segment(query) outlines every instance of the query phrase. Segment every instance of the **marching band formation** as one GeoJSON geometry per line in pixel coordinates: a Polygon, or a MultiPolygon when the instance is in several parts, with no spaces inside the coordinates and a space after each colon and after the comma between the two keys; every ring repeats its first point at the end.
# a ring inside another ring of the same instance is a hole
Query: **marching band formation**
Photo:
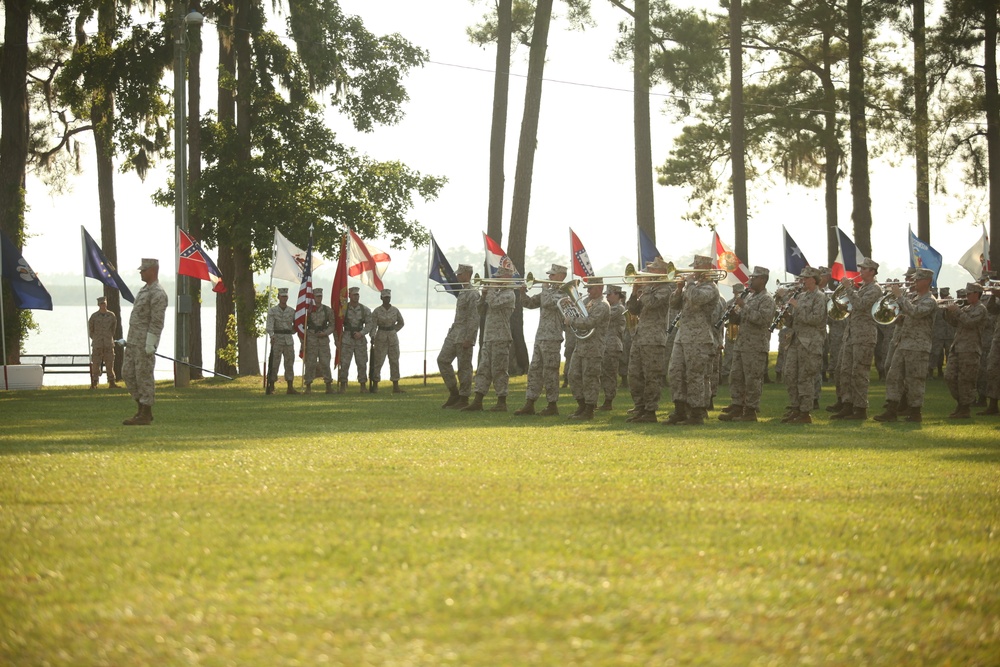
{"type": "MultiPolygon", "coordinates": [[[[866,420],[869,416],[869,380],[873,363],[886,383],[885,409],[873,417],[878,422],[921,421],[926,379],[940,369],[957,406],[948,418],[969,419],[976,404],[986,408],[979,415],[1000,415],[1000,327],[994,325],[1000,310],[1000,281],[987,279],[969,284],[954,298],[931,291],[932,271],[911,268],[902,281],[877,282],[879,264],[867,257],[858,264],[859,276],[832,284],[829,269],[805,267],[795,282],[779,283],[773,295],[768,290],[770,271],[758,265],[727,301],[717,285],[728,276],[707,256],[696,256],[688,269],[680,269],[658,257],[637,272],[630,264],[623,276],[599,276],[567,281],[567,267],[553,263],[544,280],[516,277],[511,268],[501,268],[492,278],[480,279],[468,264],[461,264],[447,287],[457,298],[454,319],[436,360],[449,395],[441,408],[481,412],[491,388],[497,399],[488,411],[506,412],[512,335],[510,321],[517,303],[540,312],[527,378],[525,401],[514,415],[559,416],[560,370],[565,345],[565,378],[577,407],[567,418],[590,421],[598,410],[612,411],[619,384],[628,387],[632,403],[626,422],[658,423],[662,388],[668,385],[673,408],[662,424],[704,425],[723,377],[728,377],[732,402],[717,415],[721,421],[752,422],[759,419],[763,385],[769,382],[768,363],[772,333],[779,332],[776,378],[786,384],[789,402],[780,422],[804,425],[813,422],[823,381],[829,379],[836,387],[836,402],[826,408],[833,420],[866,420]],[[482,320],[483,328],[475,373],[471,359],[482,320]]],[[[387,289],[382,291],[383,306],[372,311],[359,302],[359,289],[352,286],[340,342],[339,394],[346,390],[351,361],[355,361],[361,392],[377,392],[381,367],[388,355],[393,392],[400,392],[397,333],[405,324],[387,289]],[[369,334],[373,339],[373,369],[367,370],[369,334]]],[[[273,350],[267,392],[272,393],[279,359],[283,359],[288,393],[297,393],[293,386],[293,309],[287,305],[287,290],[279,290],[279,304],[268,311],[267,328],[273,350]]],[[[305,388],[322,372],[328,393],[332,393],[329,335],[334,330],[328,306],[309,314],[305,388]]]]}

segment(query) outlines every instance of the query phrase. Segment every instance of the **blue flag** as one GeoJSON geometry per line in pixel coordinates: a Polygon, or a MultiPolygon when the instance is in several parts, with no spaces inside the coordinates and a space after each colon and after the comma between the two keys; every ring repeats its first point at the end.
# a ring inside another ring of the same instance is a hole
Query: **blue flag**
{"type": "Polygon", "coordinates": [[[928,244],[921,240],[913,234],[911,226],[909,228],[910,266],[916,268],[924,268],[933,271],[932,287],[937,287],[937,281],[943,262],[942,255],[928,244]]]}
{"type": "Polygon", "coordinates": [[[642,271],[646,265],[657,257],[662,257],[661,253],[657,249],[652,241],[648,236],[641,228],[637,228],[639,241],[639,257],[640,265],[637,270],[642,271]]]}
{"type": "Polygon", "coordinates": [[[9,281],[17,307],[21,309],[54,310],[51,297],[18,249],[5,233],[0,230],[0,266],[2,266],[2,276],[9,281]]]}
{"type": "Polygon", "coordinates": [[[445,290],[457,298],[462,286],[458,284],[458,280],[451,266],[431,233],[431,241],[432,253],[431,266],[428,277],[431,280],[445,285],[445,290]]]}
{"type": "Polygon", "coordinates": [[[783,226],[785,263],[785,272],[792,275],[799,276],[804,267],[810,266],[799,246],[796,244],[783,226]]]}
{"type": "Polygon", "coordinates": [[[123,298],[129,302],[134,304],[134,297],[127,285],[118,273],[114,265],[106,258],[101,249],[90,235],[85,228],[81,227],[84,237],[84,275],[98,280],[108,286],[118,290],[123,298]]]}

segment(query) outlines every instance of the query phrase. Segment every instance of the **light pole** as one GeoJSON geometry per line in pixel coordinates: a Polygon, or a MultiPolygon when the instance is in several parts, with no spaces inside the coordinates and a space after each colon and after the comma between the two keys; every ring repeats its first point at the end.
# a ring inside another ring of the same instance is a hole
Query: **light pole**
{"type": "MultiPolygon", "coordinates": [[[[187,177],[186,88],[187,25],[201,25],[204,17],[196,11],[185,15],[186,0],[175,0],[174,15],[176,32],[175,43],[174,81],[175,167],[175,225],[178,230],[188,231],[187,210],[188,206],[187,177]]],[[[175,312],[175,359],[180,362],[174,365],[174,379],[176,387],[188,387],[190,382],[190,316],[192,307],[189,287],[190,279],[177,273],[179,266],[179,234],[175,232],[175,263],[176,289],[175,312]]]]}

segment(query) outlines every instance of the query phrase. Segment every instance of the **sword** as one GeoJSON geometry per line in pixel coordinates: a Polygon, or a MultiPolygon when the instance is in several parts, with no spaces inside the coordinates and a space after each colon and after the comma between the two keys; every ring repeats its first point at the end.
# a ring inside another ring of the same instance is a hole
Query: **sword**
{"type": "MultiPolygon", "coordinates": [[[[196,366],[187,362],[184,362],[162,354],[154,352],[154,355],[176,363],[180,363],[189,367],[211,373],[217,376],[222,377],[228,380],[233,380],[232,377],[216,372],[212,370],[196,366]]],[[[127,347],[127,341],[124,339],[119,339],[114,342],[123,347],[127,347]]]]}

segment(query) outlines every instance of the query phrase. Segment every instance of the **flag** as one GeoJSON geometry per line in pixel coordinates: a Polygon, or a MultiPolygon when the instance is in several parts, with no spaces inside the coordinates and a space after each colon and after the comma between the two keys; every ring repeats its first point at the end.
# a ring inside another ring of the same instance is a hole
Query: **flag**
{"type": "Polygon", "coordinates": [[[990,249],[989,242],[985,226],[983,225],[981,238],[975,242],[971,248],[963,255],[959,261],[960,265],[971,273],[974,279],[978,281],[991,270],[989,258],[990,249]]]}
{"type": "MultiPolygon", "coordinates": [[[[275,228],[275,249],[274,260],[271,274],[272,278],[301,283],[306,256],[305,252],[287,240],[279,231],[275,228]]],[[[311,266],[312,270],[319,268],[324,262],[320,255],[312,253],[311,266]]]]}
{"type": "Polygon", "coordinates": [[[432,253],[431,266],[428,278],[434,281],[444,285],[446,291],[451,294],[457,299],[462,288],[458,283],[458,279],[450,265],[431,233],[431,241],[432,253]]]}
{"type": "Polygon", "coordinates": [[[21,252],[7,236],[0,230],[0,274],[9,281],[17,307],[21,309],[53,310],[53,306],[51,296],[23,257],[21,252]]]}
{"type": "Polygon", "coordinates": [[[916,268],[925,268],[933,271],[932,287],[937,287],[937,279],[941,269],[943,261],[940,253],[914,235],[910,225],[909,230],[910,266],[916,268]]]}
{"type": "Polygon", "coordinates": [[[587,252],[577,235],[570,229],[572,276],[588,277],[594,275],[594,271],[587,252]]]}
{"type": "Polygon", "coordinates": [[[637,270],[641,271],[650,262],[651,262],[657,257],[663,257],[655,246],[653,242],[641,228],[637,228],[639,241],[639,257],[640,265],[637,270]]]}
{"type": "Polygon", "coordinates": [[[353,230],[349,230],[347,270],[349,275],[358,279],[364,284],[380,292],[384,287],[381,279],[387,269],[390,262],[390,256],[383,251],[363,241],[353,230]]]}
{"type": "Polygon", "coordinates": [[[349,298],[346,244],[346,234],[342,239],[339,258],[331,291],[331,306],[334,312],[336,350],[335,357],[335,366],[339,366],[340,360],[340,342],[344,327],[344,319],[349,298]]]}
{"type": "Polygon", "coordinates": [[[810,266],[801,249],[793,240],[783,225],[785,264],[785,272],[796,276],[800,275],[803,268],[810,266]]]}
{"type": "Polygon", "coordinates": [[[315,304],[312,287],[312,232],[310,236],[302,272],[302,279],[298,295],[294,317],[294,327],[300,341],[300,357],[304,357],[304,344],[307,317],[314,309],[315,304]]]}
{"type": "Polygon", "coordinates": [[[723,243],[717,232],[713,232],[713,245],[715,256],[715,266],[728,272],[727,278],[719,282],[728,285],[742,284],[746,285],[749,281],[748,275],[749,270],[730,248],[723,243]]]}
{"type": "Polygon", "coordinates": [[[856,246],[846,233],[838,228],[838,254],[831,268],[831,278],[837,282],[846,277],[858,282],[860,275],[857,267],[858,259],[858,255],[856,246]]]}
{"type": "Polygon", "coordinates": [[[100,248],[85,228],[81,227],[84,237],[84,275],[98,280],[106,285],[119,291],[122,297],[130,303],[134,303],[134,296],[127,285],[118,273],[115,267],[105,256],[100,248]]]}
{"type": "Polygon", "coordinates": [[[178,274],[202,280],[206,280],[212,282],[212,291],[218,293],[224,293],[228,290],[222,281],[221,273],[218,268],[196,240],[184,231],[178,228],[180,253],[179,257],[178,274]]]}
{"type": "Polygon", "coordinates": [[[497,242],[484,233],[484,240],[486,257],[486,261],[489,271],[489,277],[494,277],[500,268],[510,269],[513,273],[513,277],[521,277],[513,263],[507,254],[497,242]]]}

